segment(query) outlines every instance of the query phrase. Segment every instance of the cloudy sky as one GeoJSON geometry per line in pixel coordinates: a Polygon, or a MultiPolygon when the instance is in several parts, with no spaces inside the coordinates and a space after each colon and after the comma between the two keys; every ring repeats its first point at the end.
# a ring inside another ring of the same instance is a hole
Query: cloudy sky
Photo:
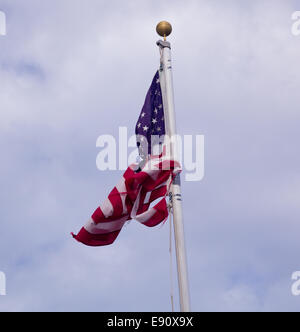
{"type": "Polygon", "coordinates": [[[169,39],[172,44],[175,98],[179,134],[205,135],[205,178],[199,182],[183,182],[184,216],[192,307],[193,311],[263,311],[300,310],[300,297],[291,295],[292,273],[300,269],[300,169],[299,140],[300,37],[291,33],[291,14],[300,8],[299,1],[285,0],[226,1],[218,0],[157,1],[47,0],[0,0],[0,10],[6,13],[8,35],[0,37],[0,271],[5,272],[7,280],[7,296],[0,296],[0,311],[170,311],[169,225],[148,229],[133,221],[125,228],[112,246],[96,248],[83,246],[72,239],[69,232],[77,232],[94,210],[119,180],[122,171],[99,171],[96,166],[98,136],[104,134],[118,135],[119,126],[126,126],[131,135],[149,86],[159,62],[155,26],[162,19],[170,20],[174,31],[169,39]]]}

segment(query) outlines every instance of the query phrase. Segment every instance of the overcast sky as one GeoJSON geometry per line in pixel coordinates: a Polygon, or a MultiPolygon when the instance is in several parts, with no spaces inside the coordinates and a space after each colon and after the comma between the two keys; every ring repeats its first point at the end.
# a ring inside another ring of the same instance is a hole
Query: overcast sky
{"type": "Polygon", "coordinates": [[[0,296],[0,311],[170,311],[169,224],[150,229],[133,221],[125,228],[112,246],[95,248],[85,247],[71,238],[70,232],[77,232],[120,179],[122,171],[99,171],[96,166],[98,136],[104,134],[118,135],[119,126],[126,126],[132,135],[148,88],[159,63],[155,25],[164,18],[173,24],[173,33],[168,40],[172,43],[173,69],[178,130],[180,134],[205,135],[205,177],[201,182],[182,182],[186,240],[192,307],[193,311],[234,311],[300,310],[300,297],[291,295],[292,273],[300,269],[300,177],[299,132],[300,38],[291,34],[291,14],[300,8],[299,2],[286,0],[223,1],[219,0],[156,1],[0,0],[0,10],[6,13],[8,35],[0,37],[0,271],[5,272],[7,280],[7,296],[0,296]]]}

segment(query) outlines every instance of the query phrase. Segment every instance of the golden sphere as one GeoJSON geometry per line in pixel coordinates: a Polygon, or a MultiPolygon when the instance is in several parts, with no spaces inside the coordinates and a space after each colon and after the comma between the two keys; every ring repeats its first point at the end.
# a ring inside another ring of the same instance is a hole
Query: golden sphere
{"type": "Polygon", "coordinates": [[[160,36],[165,37],[170,35],[172,31],[172,27],[170,23],[166,21],[162,21],[157,24],[156,29],[157,32],[160,36]]]}

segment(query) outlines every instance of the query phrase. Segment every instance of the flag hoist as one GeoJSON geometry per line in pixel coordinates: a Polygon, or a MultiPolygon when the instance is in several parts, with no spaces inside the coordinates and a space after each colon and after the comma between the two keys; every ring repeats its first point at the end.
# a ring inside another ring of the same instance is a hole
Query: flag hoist
{"type": "MultiPolygon", "coordinates": [[[[178,173],[171,186],[170,192],[170,196],[172,200],[173,222],[174,226],[174,232],[176,252],[178,278],[180,302],[180,309],[182,312],[186,312],[190,311],[190,300],[187,267],[183,220],[182,211],[182,201],[180,179],[180,173],[178,173]]],[[[161,57],[160,64],[160,78],[166,125],[166,133],[169,137],[174,138],[176,137],[176,125],[174,103],[172,69],[171,54],[171,44],[165,38],[172,33],[172,25],[164,20],[157,25],[156,30],[159,35],[165,39],[163,40],[159,40],[157,44],[159,48],[161,57]]],[[[178,153],[176,140],[172,139],[170,141],[170,159],[177,159],[178,153]]]]}

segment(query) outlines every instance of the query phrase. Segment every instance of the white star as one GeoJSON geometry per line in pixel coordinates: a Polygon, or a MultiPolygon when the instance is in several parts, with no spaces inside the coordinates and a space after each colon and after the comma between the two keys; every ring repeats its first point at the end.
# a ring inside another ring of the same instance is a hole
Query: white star
{"type": "Polygon", "coordinates": [[[157,119],[155,118],[153,118],[152,121],[153,124],[157,123],[157,119]]]}
{"type": "Polygon", "coordinates": [[[145,115],[145,114],[144,111],[141,115],[142,119],[145,115]]]}
{"type": "Polygon", "coordinates": [[[150,127],[144,126],[143,129],[146,133],[147,132],[149,128],[150,127]]]}
{"type": "Polygon", "coordinates": [[[155,107],[154,112],[156,115],[158,112],[158,111],[155,107]]]}
{"type": "Polygon", "coordinates": [[[161,131],[161,128],[159,127],[158,126],[157,131],[161,131]]]}
{"type": "Polygon", "coordinates": [[[140,128],[141,127],[141,123],[138,123],[137,127],[140,128]]]}
{"type": "Polygon", "coordinates": [[[156,81],[157,85],[160,81],[158,78],[156,81]]]}

